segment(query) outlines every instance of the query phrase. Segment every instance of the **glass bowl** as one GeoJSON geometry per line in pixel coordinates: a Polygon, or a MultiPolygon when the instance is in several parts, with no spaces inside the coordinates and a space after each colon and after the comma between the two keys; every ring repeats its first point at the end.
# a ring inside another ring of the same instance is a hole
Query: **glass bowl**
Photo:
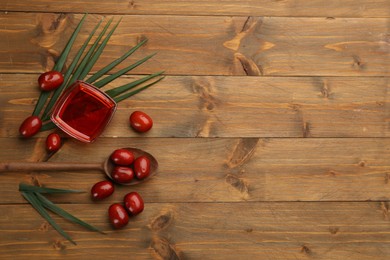
{"type": "Polygon", "coordinates": [[[83,81],[76,81],[61,96],[55,105],[51,117],[51,119],[59,128],[70,136],[78,140],[86,143],[93,142],[103,131],[112,119],[117,107],[117,103],[104,92],[90,84],[83,81]]]}

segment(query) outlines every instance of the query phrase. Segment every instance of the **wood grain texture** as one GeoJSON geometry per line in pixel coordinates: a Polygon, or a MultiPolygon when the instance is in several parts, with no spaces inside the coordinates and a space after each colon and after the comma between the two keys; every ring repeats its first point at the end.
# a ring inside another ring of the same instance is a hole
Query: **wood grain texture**
{"type": "Polygon", "coordinates": [[[389,204],[382,202],[373,202],[351,203],[346,202],[328,203],[246,203],[220,203],[149,203],[142,214],[132,220],[125,229],[113,232],[107,223],[107,204],[94,204],[60,205],[66,210],[106,231],[107,235],[90,232],[56,217],[57,222],[74,238],[78,245],[72,245],[61,237],[49,226],[40,217],[29,205],[1,205],[0,211],[4,212],[0,221],[2,232],[0,243],[0,254],[2,259],[58,259],[98,258],[105,256],[109,258],[156,259],[324,259],[386,259],[390,252],[389,204]],[[18,225],[18,230],[9,222],[16,218],[23,219],[18,225]]]}
{"type": "MultiPolygon", "coordinates": [[[[129,64],[153,52],[159,53],[147,65],[136,69],[134,73],[141,74],[165,70],[166,74],[195,75],[247,75],[300,76],[389,76],[390,61],[389,42],[389,18],[345,18],[337,19],[315,18],[250,17],[211,16],[206,19],[200,16],[127,15],[123,17],[122,22],[99,61],[95,69],[100,68],[125,52],[129,47],[145,37],[149,38],[148,44],[123,65],[129,64]]],[[[75,26],[82,15],[39,13],[12,13],[0,14],[1,27],[0,36],[4,40],[0,42],[0,72],[14,73],[19,72],[39,72],[51,68],[56,57],[61,51],[75,26]]],[[[91,15],[81,33],[80,39],[85,38],[102,15],[91,15]]],[[[77,41],[75,51],[81,45],[81,41],[77,41]]]]}
{"type": "Polygon", "coordinates": [[[301,0],[285,0],[281,1],[269,0],[249,0],[245,1],[239,0],[203,0],[193,1],[171,0],[160,1],[148,0],[116,0],[115,2],[94,0],[82,0],[72,1],[71,5],[66,1],[29,0],[29,4],[22,0],[4,0],[0,2],[0,10],[11,11],[58,12],[65,13],[70,12],[114,14],[141,14],[146,15],[153,14],[176,15],[205,15],[214,16],[218,15],[261,16],[286,16],[290,17],[299,16],[313,17],[317,16],[330,17],[390,17],[390,7],[388,2],[384,0],[372,0],[368,1],[362,0],[313,0],[309,1],[301,0]]]}
{"type": "MultiPolygon", "coordinates": [[[[300,139],[292,138],[261,139],[253,138],[102,138],[92,145],[84,145],[70,140],[66,142],[60,152],[49,159],[50,161],[99,163],[109,156],[113,150],[123,147],[137,147],[150,153],[159,161],[159,174],[146,184],[131,188],[142,193],[147,202],[224,202],[247,201],[348,201],[389,200],[390,150],[390,139],[372,138],[357,139],[353,138],[300,139]]],[[[89,191],[93,184],[104,179],[104,174],[98,171],[82,172],[65,172],[28,173],[3,173],[0,182],[3,193],[0,199],[0,203],[19,203],[23,200],[16,191],[20,182],[24,182],[52,187],[79,189],[87,191],[84,195],[58,197],[60,202],[86,203],[91,201],[89,191]]],[[[0,151],[0,157],[4,161],[39,161],[48,159],[44,150],[44,138],[40,139],[20,140],[1,138],[1,142],[4,148],[0,151]]],[[[130,188],[118,187],[117,192],[105,202],[113,202],[121,199],[130,188]]]]}
{"type": "MultiPolygon", "coordinates": [[[[359,78],[347,77],[243,77],[169,76],[161,82],[146,91],[120,103],[113,120],[102,136],[109,137],[266,137],[390,137],[390,89],[389,78],[364,77],[359,78]],[[129,115],[136,110],[146,111],[154,120],[154,126],[151,131],[144,135],[140,135],[131,130],[128,123],[129,115]]],[[[17,137],[20,123],[30,114],[39,95],[36,80],[39,75],[7,74],[0,74],[1,84],[0,88],[1,118],[0,137],[17,137]]],[[[107,89],[124,84],[137,78],[130,76],[120,78],[105,88],[107,89]]],[[[46,131],[38,136],[47,136],[46,131]]]]}
{"type": "Polygon", "coordinates": [[[0,259],[225,259],[261,259],[388,260],[390,255],[389,195],[390,186],[390,6],[387,0],[249,0],[167,1],[135,0],[101,1],[97,0],[53,1],[42,0],[20,1],[0,0],[0,161],[100,163],[119,147],[137,147],[153,154],[159,162],[159,174],[142,185],[133,187],[116,186],[115,194],[105,200],[97,202],[92,201],[89,191],[93,184],[106,178],[100,171],[8,172],[0,174],[0,259]],[[101,137],[94,144],[82,144],[65,137],[63,147],[55,154],[48,154],[45,149],[46,132],[29,139],[21,139],[18,134],[18,126],[32,111],[39,93],[35,82],[39,73],[51,69],[75,27],[86,11],[89,15],[72,52],[71,58],[98,21],[113,17],[116,22],[123,14],[123,19],[94,70],[102,67],[146,37],[150,40],[119,69],[147,55],[158,52],[151,60],[106,87],[115,87],[149,73],[165,70],[166,78],[148,90],[120,103],[114,119],[101,137]],[[75,247],[62,237],[23,199],[18,190],[19,182],[54,188],[83,189],[86,193],[67,195],[50,195],[50,199],[78,217],[106,231],[107,235],[90,232],[55,216],[56,221],[79,243],[75,247]],[[107,211],[110,204],[120,202],[129,191],[138,191],[145,200],[145,211],[122,230],[113,230],[108,224],[107,211]],[[144,110],[156,121],[151,131],[145,134],[137,134],[128,127],[128,116],[135,110],[144,110]]]}

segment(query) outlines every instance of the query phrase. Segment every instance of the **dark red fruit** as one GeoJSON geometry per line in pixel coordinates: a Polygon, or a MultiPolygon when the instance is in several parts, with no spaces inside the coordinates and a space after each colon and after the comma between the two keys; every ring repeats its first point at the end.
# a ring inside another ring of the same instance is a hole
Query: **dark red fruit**
{"type": "Polygon", "coordinates": [[[56,71],[49,71],[40,75],[38,79],[38,83],[41,90],[45,91],[49,91],[53,90],[57,88],[63,83],[64,79],[63,75],[60,72],[56,71]]]}
{"type": "Polygon", "coordinates": [[[110,157],[113,163],[124,166],[132,164],[135,158],[134,154],[130,151],[122,148],[123,149],[118,149],[113,152],[110,157]]]}
{"type": "Polygon", "coordinates": [[[129,218],[128,213],[127,213],[125,208],[120,204],[119,203],[115,203],[110,206],[108,211],[109,217],[110,222],[114,228],[118,229],[123,227],[127,225],[129,220],[129,218]]]}
{"type": "Polygon", "coordinates": [[[114,181],[120,183],[128,183],[132,181],[134,177],[134,173],[132,168],[123,166],[116,166],[111,173],[111,176],[114,181]]]}
{"type": "Polygon", "coordinates": [[[59,150],[61,146],[61,139],[59,135],[55,133],[52,133],[48,135],[46,139],[46,147],[47,151],[51,152],[55,152],[59,150]]]}
{"type": "Polygon", "coordinates": [[[24,137],[26,138],[31,137],[37,133],[38,133],[40,129],[42,126],[42,122],[40,118],[36,116],[30,116],[24,120],[19,129],[20,134],[24,137]]]}
{"type": "Polygon", "coordinates": [[[139,179],[143,179],[149,176],[150,172],[150,159],[146,156],[140,156],[135,160],[133,164],[134,172],[135,176],[139,179]]]}
{"type": "Polygon", "coordinates": [[[144,210],[144,203],[142,197],[136,192],[131,192],[127,194],[126,194],[124,198],[124,204],[126,209],[129,213],[130,215],[134,216],[140,213],[144,210]]]}
{"type": "Polygon", "coordinates": [[[101,200],[110,196],[114,191],[114,186],[112,182],[108,181],[101,181],[97,183],[91,188],[91,195],[94,200],[101,200]]]}
{"type": "Polygon", "coordinates": [[[139,132],[145,132],[149,131],[152,127],[153,126],[153,122],[150,116],[145,113],[141,111],[136,111],[132,113],[129,120],[130,122],[131,127],[136,131],[139,132]]]}

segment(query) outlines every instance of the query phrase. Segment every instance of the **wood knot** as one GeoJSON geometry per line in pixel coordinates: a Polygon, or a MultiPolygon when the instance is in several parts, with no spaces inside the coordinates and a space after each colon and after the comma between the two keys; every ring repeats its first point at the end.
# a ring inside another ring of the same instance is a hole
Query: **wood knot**
{"type": "Polygon", "coordinates": [[[301,106],[298,104],[290,104],[289,107],[294,111],[299,112],[301,110],[301,106]]]}
{"type": "Polygon", "coordinates": [[[389,220],[389,206],[387,202],[381,202],[380,207],[381,210],[384,218],[385,220],[389,220]]]}
{"type": "Polygon", "coordinates": [[[246,232],[249,233],[253,232],[253,228],[249,228],[245,229],[246,232]]]}
{"type": "Polygon", "coordinates": [[[129,1],[129,4],[128,5],[130,9],[136,9],[136,5],[134,0],[129,1]]]}
{"type": "Polygon", "coordinates": [[[215,96],[214,82],[210,79],[200,78],[195,78],[193,82],[192,87],[192,91],[197,94],[198,94],[199,98],[199,109],[206,111],[212,111],[222,102],[217,98],[215,96]]]}
{"type": "Polygon", "coordinates": [[[59,250],[65,250],[66,248],[66,246],[64,242],[58,239],[54,241],[52,245],[54,249],[59,250]]]}
{"type": "Polygon", "coordinates": [[[301,253],[308,254],[306,255],[311,255],[312,253],[311,249],[307,246],[306,245],[302,245],[301,249],[301,253]]]}
{"type": "Polygon", "coordinates": [[[339,231],[339,228],[337,227],[329,227],[329,231],[332,235],[336,235],[339,231]]]}
{"type": "Polygon", "coordinates": [[[390,174],[389,173],[385,173],[385,182],[384,180],[385,184],[389,184],[390,176],[390,174]]]}
{"type": "Polygon", "coordinates": [[[40,181],[40,180],[36,174],[31,174],[30,177],[30,183],[35,186],[42,187],[42,185],[40,181]]]}
{"type": "Polygon", "coordinates": [[[322,85],[321,88],[321,96],[326,99],[330,99],[331,98],[333,94],[331,90],[331,88],[327,80],[324,80],[322,85]]]}
{"type": "Polygon", "coordinates": [[[365,167],[366,166],[366,162],[364,161],[360,161],[358,164],[359,167],[365,167]]]}
{"type": "Polygon", "coordinates": [[[262,66],[255,63],[252,59],[248,58],[244,55],[240,53],[235,53],[235,59],[237,59],[239,61],[241,65],[243,70],[247,76],[261,76],[264,74],[262,66]]]}
{"type": "Polygon", "coordinates": [[[230,174],[229,173],[226,177],[226,182],[238,191],[244,196],[244,199],[247,199],[249,196],[249,186],[247,182],[242,179],[230,174]]]}
{"type": "Polygon", "coordinates": [[[43,222],[39,228],[39,231],[47,232],[48,231],[50,226],[48,222],[44,221],[46,222],[43,222]]]}
{"type": "Polygon", "coordinates": [[[256,149],[259,139],[257,138],[242,138],[244,139],[240,139],[234,148],[226,164],[229,168],[234,168],[242,165],[251,159],[256,149]]]}
{"type": "Polygon", "coordinates": [[[170,212],[166,212],[158,216],[151,221],[150,228],[153,231],[158,231],[162,230],[166,228],[172,223],[173,219],[173,214],[169,211],[170,212]]]}
{"type": "Polygon", "coordinates": [[[162,259],[177,260],[181,259],[177,250],[174,245],[171,244],[166,238],[160,237],[155,237],[153,238],[150,246],[153,251],[153,252],[158,259],[162,259]]]}
{"type": "Polygon", "coordinates": [[[353,58],[353,62],[352,67],[357,67],[359,69],[365,69],[366,65],[361,59],[358,55],[354,55],[353,58]]]}
{"type": "Polygon", "coordinates": [[[66,28],[68,23],[68,19],[67,15],[63,14],[58,15],[54,14],[42,14],[37,16],[38,21],[37,28],[37,35],[32,40],[33,43],[38,45],[44,48],[48,49],[55,45],[56,43],[60,41],[60,35],[64,32],[66,28]]]}
{"type": "Polygon", "coordinates": [[[310,123],[305,121],[302,126],[303,137],[306,138],[311,136],[310,127],[310,123]]]}

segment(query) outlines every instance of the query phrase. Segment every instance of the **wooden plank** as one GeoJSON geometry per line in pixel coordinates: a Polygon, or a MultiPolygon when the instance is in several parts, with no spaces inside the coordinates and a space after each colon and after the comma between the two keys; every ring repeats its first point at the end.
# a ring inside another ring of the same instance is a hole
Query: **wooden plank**
{"type": "Polygon", "coordinates": [[[243,259],[305,259],[309,258],[322,259],[386,259],[390,253],[390,233],[388,203],[374,202],[350,203],[346,202],[324,203],[302,203],[181,203],[147,203],[143,213],[130,221],[129,225],[123,230],[113,231],[107,223],[107,204],[94,204],[60,205],[66,210],[106,231],[107,235],[90,232],[56,217],[57,222],[74,238],[79,245],[75,246],[67,242],[28,205],[0,205],[1,216],[0,223],[2,234],[0,244],[0,256],[5,259],[50,259],[67,257],[65,259],[106,258],[117,258],[156,259],[243,259]]]}
{"type": "Polygon", "coordinates": [[[63,13],[74,12],[88,13],[135,14],[194,15],[210,15],[214,16],[218,15],[257,16],[286,16],[293,17],[297,16],[310,17],[318,16],[331,17],[389,17],[390,13],[390,7],[387,1],[383,0],[372,0],[368,1],[360,0],[346,0],[342,1],[334,0],[316,0],[312,1],[298,0],[286,0],[282,1],[262,0],[250,0],[246,1],[234,0],[226,0],[222,1],[214,0],[183,1],[175,0],[169,0],[156,2],[152,0],[135,0],[137,1],[118,0],[113,3],[109,1],[89,0],[79,0],[70,2],[62,0],[53,2],[45,0],[34,0],[27,3],[22,0],[15,0],[13,1],[0,1],[0,10],[10,11],[47,12],[59,12],[63,13]]]}
{"type": "MultiPolygon", "coordinates": [[[[159,162],[159,174],[146,184],[130,188],[142,193],[147,202],[225,202],[248,201],[348,201],[389,200],[390,150],[390,138],[340,138],[310,139],[282,138],[271,139],[241,138],[102,138],[90,146],[67,140],[62,149],[49,161],[74,162],[87,162],[94,163],[103,162],[113,150],[123,147],[138,147],[153,154],[159,162]]],[[[24,201],[17,190],[20,182],[34,183],[51,187],[79,189],[89,191],[93,184],[104,179],[104,175],[96,170],[89,172],[3,173],[0,182],[2,189],[1,203],[19,203],[24,201]]],[[[44,150],[44,138],[27,140],[0,138],[2,148],[0,152],[1,161],[39,161],[48,159],[44,150]]],[[[90,201],[90,193],[79,195],[56,197],[57,201],[77,203],[90,201]]],[[[121,198],[130,189],[127,187],[118,187],[118,192],[106,202],[112,202],[121,198]]]]}
{"type": "MultiPolygon", "coordinates": [[[[167,74],[182,75],[264,75],[289,76],[389,76],[390,59],[388,30],[389,26],[389,18],[345,18],[337,19],[315,18],[251,17],[211,16],[207,18],[200,16],[138,15],[126,15],[96,67],[98,69],[118,57],[143,37],[150,38],[149,43],[123,65],[127,65],[153,52],[159,53],[148,64],[135,70],[134,73],[148,73],[165,70],[167,74]]],[[[3,26],[0,36],[4,40],[0,42],[0,72],[14,73],[19,72],[39,72],[52,67],[53,60],[63,47],[80,18],[82,14],[21,13],[12,12],[0,14],[0,21],[3,26]]],[[[81,38],[85,38],[103,15],[91,15],[81,33],[81,38]]],[[[75,50],[81,45],[81,41],[77,41],[75,50]]]]}
{"type": "MultiPolygon", "coordinates": [[[[169,76],[150,89],[120,103],[113,120],[103,135],[107,137],[136,137],[140,135],[131,130],[128,123],[129,115],[136,110],[142,110],[151,115],[154,120],[154,126],[151,131],[142,136],[153,137],[390,137],[390,91],[389,78],[366,77],[360,78],[346,77],[241,77],[169,76]]],[[[0,113],[2,120],[0,124],[0,137],[17,137],[20,123],[32,112],[39,93],[36,83],[38,75],[0,74],[1,85],[0,90],[0,113]]],[[[121,77],[106,89],[127,83],[135,77],[121,77]]],[[[38,136],[44,137],[48,133],[42,133],[38,136]]]]}

